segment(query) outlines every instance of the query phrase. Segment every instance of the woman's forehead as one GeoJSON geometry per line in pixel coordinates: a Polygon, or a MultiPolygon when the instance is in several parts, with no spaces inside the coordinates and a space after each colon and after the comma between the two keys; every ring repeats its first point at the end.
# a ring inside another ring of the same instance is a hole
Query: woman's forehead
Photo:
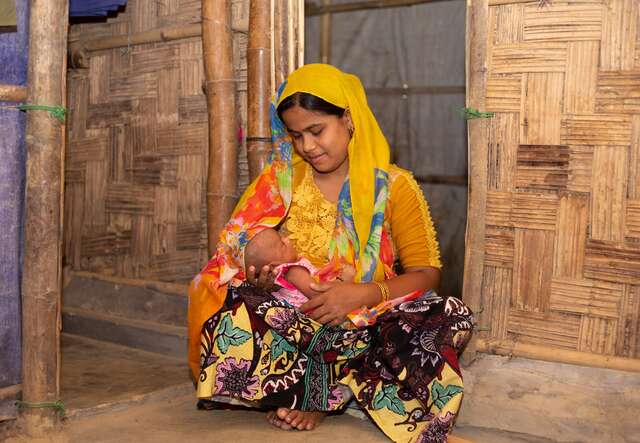
{"type": "Polygon", "coordinates": [[[296,105],[283,112],[282,117],[287,128],[294,131],[302,131],[310,129],[317,125],[323,125],[338,118],[335,116],[319,112],[307,110],[301,107],[296,105]]]}

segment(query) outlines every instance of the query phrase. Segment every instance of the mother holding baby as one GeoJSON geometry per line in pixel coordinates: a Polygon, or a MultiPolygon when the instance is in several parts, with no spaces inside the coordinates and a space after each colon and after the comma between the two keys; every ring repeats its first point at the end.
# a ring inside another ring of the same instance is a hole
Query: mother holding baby
{"type": "Polygon", "coordinates": [[[198,383],[198,397],[227,396],[248,401],[271,410],[267,417],[272,424],[283,429],[312,430],[328,412],[341,410],[353,397],[390,439],[396,441],[445,442],[461,402],[463,386],[457,355],[472,330],[472,312],[458,299],[437,296],[441,265],[438,245],[428,206],[419,187],[409,172],[391,164],[388,144],[368,106],[364,90],[358,78],[328,65],[311,64],[294,71],[281,87],[271,114],[274,149],[268,166],[247,189],[222,232],[216,254],[191,284],[189,312],[189,363],[198,383]],[[245,267],[244,249],[252,238],[267,228],[275,228],[318,270],[310,299],[298,309],[270,292],[272,263],[258,270],[245,267]],[[340,279],[345,269],[356,270],[354,279],[340,279]]]}

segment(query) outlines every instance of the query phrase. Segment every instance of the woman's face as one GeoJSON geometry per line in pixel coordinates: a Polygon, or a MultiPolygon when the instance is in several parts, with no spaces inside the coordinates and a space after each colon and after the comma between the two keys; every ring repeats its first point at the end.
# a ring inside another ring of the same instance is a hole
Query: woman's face
{"type": "Polygon", "coordinates": [[[333,174],[346,176],[348,172],[348,146],[351,136],[349,130],[351,123],[351,118],[348,111],[341,117],[307,110],[295,105],[282,113],[282,118],[293,140],[295,150],[304,160],[311,164],[315,171],[322,174],[333,174]]]}

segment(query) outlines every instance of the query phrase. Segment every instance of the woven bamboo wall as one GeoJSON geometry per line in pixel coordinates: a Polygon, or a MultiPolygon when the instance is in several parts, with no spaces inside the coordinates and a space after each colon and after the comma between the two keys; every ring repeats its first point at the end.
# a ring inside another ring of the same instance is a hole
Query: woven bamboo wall
{"type": "MultiPolygon", "coordinates": [[[[78,69],[69,72],[68,81],[70,119],[65,171],[65,263],[73,269],[130,278],[179,282],[191,280],[207,259],[205,195],[208,145],[206,100],[203,91],[204,74],[201,37],[90,52],[89,69],[78,69]]],[[[201,0],[129,0],[125,11],[103,23],[71,25],[69,42],[115,36],[125,36],[159,28],[191,25],[201,21],[201,0]]],[[[236,65],[238,100],[243,128],[246,128],[246,33],[235,32],[234,37],[234,61],[236,65]]],[[[233,0],[233,27],[246,27],[249,15],[249,0],[233,0]]],[[[240,191],[248,182],[245,146],[243,141],[238,166],[240,173],[240,191]]]]}
{"type": "Polygon", "coordinates": [[[488,0],[484,108],[496,115],[485,123],[486,158],[471,158],[486,167],[486,186],[484,242],[480,321],[488,339],[504,343],[522,343],[563,350],[640,359],[640,4],[637,0],[527,1],[488,0]]]}

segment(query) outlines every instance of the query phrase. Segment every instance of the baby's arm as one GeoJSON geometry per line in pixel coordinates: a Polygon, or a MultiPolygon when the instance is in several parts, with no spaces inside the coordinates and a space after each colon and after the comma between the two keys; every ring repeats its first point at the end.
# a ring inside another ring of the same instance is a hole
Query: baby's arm
{"type": "Polygon", "coordinates": [[[302,266],[292,266],[287,272],[285,277],[288,282],[292,284],[308,298],[310,299],[320,293],[310,288],[310,283],[315,281],[308,270],[302,266]]]}

